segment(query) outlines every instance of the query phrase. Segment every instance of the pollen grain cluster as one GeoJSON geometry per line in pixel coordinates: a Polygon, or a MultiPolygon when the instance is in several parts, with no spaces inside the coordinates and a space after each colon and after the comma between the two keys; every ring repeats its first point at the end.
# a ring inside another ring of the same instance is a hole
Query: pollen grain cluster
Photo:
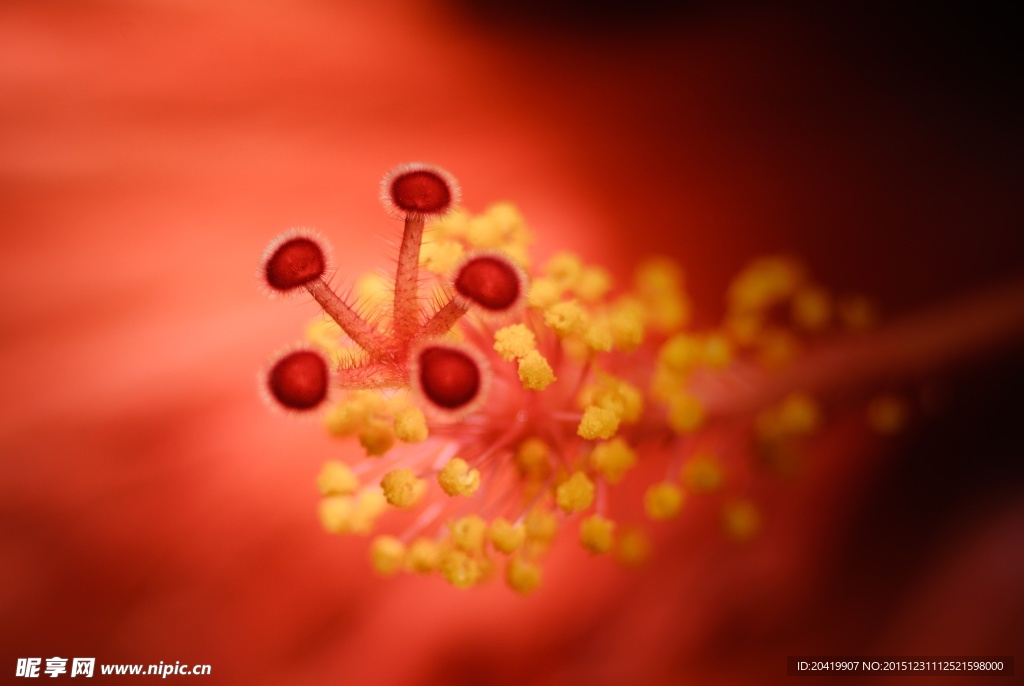
{"type": "MultiPolygon", "coordinates": [[[[683,515],[691,501],[702,499],[718,508],[724,535],[741,542],[756,535],[762,516],[748,485],[755,472],[796,472],[812,440],[830,418],[825,402],[801,388],[751,403],[734,402],[734,389],[754,386],[796,362],[805,351],[836,335],[855,335],[875,318],[866,299],[836,299],[791,256],[756,259],[730,283],[722,324],[710,330],[693,330],[682,268],[670,258],[655,258],[640,264],[627,284],[615,284],[609,271],[567,251],[536,262],[530,250],[532,232],[514,205],[498,202],[477,215],[455,206],[460,193],[448,173],[428,165],[405,165],[386,175],[380,193],[388,212],[405,221],[394,281],[364,276],[351,293],[339,295],[328,285],[327,246],[307,232],[285,234],[269,247],[261,272],[270,291],[308,292],[328,316],[311,322],[304,351],[272,366],[264,384],[272,399],[294,411],[320,410],[326,430],[340,439],[357,441],[366,457],[353,464],[328,459],[317,478],[321,525],[333,534],[373,535],[368,558],[381,574],[434,574],[460,589],[497,577],[522,594],[542,585],[544,553],[562,535],[592,556],[612,555],[629,566],[641,562],[650,546],[643,530],[683,515]],[[320,373],[327,376],[334,393],[321,392],[320,373]]],[[[891,433],[904,423],[904,407],[889,397],[875,402],[867,416],[880,433],[891,433]]]]}

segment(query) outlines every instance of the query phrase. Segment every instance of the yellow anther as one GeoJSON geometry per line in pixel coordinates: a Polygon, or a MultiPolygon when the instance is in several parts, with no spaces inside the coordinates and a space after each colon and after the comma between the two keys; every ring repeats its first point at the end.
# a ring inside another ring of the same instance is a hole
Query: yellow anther
{"type": "Polygon", "coordinates": [[[420,263],[423,268],[435,274],[448,274],[464,256],[464,249],[461,243],[449,240],[441,240],[434,242],[424,241],[421,247],[420,258],[420,263]]]}
{"type": "Polygon", "coordinates": [[[579,537],[581,545],[593,554],[603,554],[611,550],[614,540],[614,532],[615,526],[614,522],[598,514],[594,514],[582,520],[580,524],[579,537]]]}
{"type": "Polygon", "coordinates": [[[359,485],[358,478],[347,465],[339,461],[329,461],[324,464],[317,478],[317,487],[323,495],[348,495],[354,493],[359,485]]]}
{"type": "Polygon", "coordinates": [[[651,545],[646,533],[642,529],[631,527],[620,532],[617,538],[617,545],[615,551],[616,558],[623,564],[630,567],[637,567],[643,564],[649,558],[651,545]]]}
{"type": "Polygon", "coordinates": [[[514,526],[503,517],[498,517],[491,524],[488,534],[490,540],[495,549],[505,554],[509,554],[520,548],[526,540],[526,527],[522,524],[514,526]]]}
{"type": "Polygon", "coordinates": [[[828,325],[832,315],[832,305],[830,297],[824,289],[814,286],[804,286],[797,291],[791,303],[791,316],[794,323],[800,328],[806,331],[814,332],[822,330],[828,325]]]}
{"type": "Polygon", "coordinates": [[[331,533],[349,533],[352,529],[352,521],[355,508],[354,500],[347,496],[329,496],[321,499],[318,508],[318,513],[321,524],[325,530],[331,533]]]}
{"type": "Polygon", "coordinates": [[[511,259],[516,264],[525,270],[528,270],[531,264],[530,255],[529,251],[525,244],[517,243],[513,243],[504,245],[503,251],[507,257],[511,259]]]}
{"type": "Polygon", "coordinates": [[[840,319],[848,330],[858,332],[869,330],[876,325],[878,318],[878,313],[871,301],[862,296],[854,296],[842,299],[838,306],[840,319]]]}
{"type": "Polygon", "coordinates": [[[736,311],[762,310],[789,298],[803,281],[805,274],[803,266],[795,259],[785,256],[771,256],[757,259],[743,270],[730,285],[728,294],[730,305],[736,311]]]}
{"type": "Polygon", "coordinates": [[[592,505],[595,495],[595,488],[593,482],[582,472],[577,471],[568,479],[559,485],[556,490],[556,503],[558,507],[568,514],[585,510],[592,505]]]}
{"type": "Polygon", "coordinates": [[[660,482],[649,487],[645,493],[644,502],[645,511],[652,520],[667,520],[677,516],[682,506],[684,497],[681,489],[677,484],[670,482],[660,482]]]}
{"type": "Polygon", "coordinates": [[[531,510],[524,521],[527,539],[532,542],[542,544],[546,544],[551,542],[557,534],[558,524],[557,519],[554,513],[539,507],[531,510]]]}
{"type": "Polygon", "coordinates": [[[620,421],[626,423],[635,423],[641,415],[643,410],[643,395],[638,388],[627,382],[610,375],[599,374],[596,382],[586,387],[579,400],[583,406],[594,405],[612,411],[620,421]]]}
{"type": "Polygon", "coordinates": [[[755,505],[747,500],[738,499],[729,501],[722,506],[722,525],[727,535],[734,540],[742,542],[750,539],[756,534],[760,527],[760,515],[755,505]]]}
{"type": "Polygon", "coordinates": [[[357,280],[353,289],[361,306],[366,307],[373,307],[391,301],[393,297],[393,289],[391,283],[384,277],[378,274],[369,273],[363,276],[357,280]]]}
{"type": "Polygon", "coordinates": [[[371,532],[376,520],[387,508],[387,502],[379,488],[365,488],[357,495],[351,523],[351,533],[364,535],[371,532]]]}
{"type": "Polygon", "coordinates": [[[797,337],[783,328],[773,327],[762,331],[757,341],[758,357],[761,364],[770,368],[778,368],[791,363],[797,356],[801,348],[797,337]]]}
{"type": "Polygon", "coordinates": [[[501,356],[506,361],[524,357],[532,351],[536,350],[536,339],[534,333],[523,324],[514,324],[495,331],[495,339],[494,348],[501,356]]]}
{"type": "Polygon", "coordinates": [[[472,245],[479,248],[502,248],[505,242],[505,232],[502,226],[486,215],[478,215],[470,219],[465,239],[472,245]]]}
{"type": "Polygon", "coordinates": [[[538,351],[532,350],[518,361],[518,374],[524,388],[530,390],[543,390],[553,383],[556,379],[552,369],[545,358],[538,351]]]}
{"type": "Polygon", "coordinates": [[[585,439],[591,440],[596,438],[608,439],[615,435],[618,429],[620,421],[619,416],[616,412],[596,405],[586,407],[577,429],[577,435],[585,439]]]}
{"type": "Polygon", "coordinates": [[[450,496],[462,495],[469,496],[476,492],[480,484],[480,474],[478,470],[470,468],[469,464],[463,459],[457,457],[450,460],[440,471],[437,478],[439,484],[444,492],[450,496]]]}
{"type": "Polygon", "coordinates": [[[536,437],[530,437],[521,442],[518,446],[515,455],[515,461],[521,475],[532,480],[541,480],[547,478],[551,471],[550,452],[548,445],[541,439],[536,437]]]}
{"type": "Polygon", "coordinates": [[[527,302],[530,307],[541,309],[549,308],[558,302],[564,292],[564,288],[559,284],[553,280],[548,278],[539,278],[533,280],[530,285],[527,297],[527,302]]]}
{"type": "Polygon", "coordinates": [[[715,368],[722,368],[728,365],[732,361],[733,357],[732,347],[728,340],[723,336],[716,334],[712,334],[703,339],[703,346],[701,358],[703,363],[708,366],[715,368]]]}
{"type": "Polygon", "coordinates": [[[517,557],[509,560],[506,570],[506,581],[509,587],[521,594],[529,594],[538,588],[541,582],[542,576],[540,567],[535,563],[517,557]]]}
{"type": "Polygon", "coordinates": [[[807,393],[795,392],[786,396],[779,406],[777,415],[781,430],[785,433],[792,435],[804,435],[812,432],[820,426],[821,420],[821,410],[816,400],[807,393]]]}
{"type": "Polygon", "coordinates": [[[704,407],[697,398],[685,392],[678,392],[670,398],[667,417],[670,428],[679,435],[691,434],[703,425],[705,417],[704,407]]]}
{"type": "Polygon", "coordinates": [[[558,302],[544,310],[544,319],[547,326],[553,330],[559,338],[563,338],[584,330],[588,323],[588,315],[576,300],[570,300],[563,302],[558,302]]]}
{"type": "Polygon", "coordinates": [[[392,536],[377,536],[372,543],[370,551],[373,566],[378,572],[384,575],[393,575],[401,569],[406,549],[400,540],[392,536]]]}
{"type": "Polygon", "coordinates": [[[610,291],[612,284],[611,277],[607,270],[596,266],[591,266],[583,268],[571,289],[574,294],[586,302],[594,302],[600,300],[610,291]]]}
{"type": "Polygon", "coordinates": [[[702,361],[703,350],[698,340],[686,334],[677,334],[664,343],[659,351],[659,361],[674,372],[685,373],[702,361]]]}
{"type": "Polygon", "coordinates": [[[621,298],[610,308],[608,320],[615,348],[627,352],[634,350],[643,342],[645,330],[644,326],[645,318],[645,311],[642,303],[635,299],[629,298],[621,298]]]}
{"type": "Polygon", "coordinates": [[[595,321],[591,321],[585,329],[583,333],[583,341],[590,350],[596,352],[606,352],[612,349],[614,342],[610,323],[605,319],[595,321]]]}
{"type": "Polygon", "coordinates": [[[887,435],[893,435],[902,430],[906,423],[908,414],[908,409],[906,403],[896,396],[887,394],[875,397],[868,405],[866,414],[869,427],[878,434],[887,435]]]}
{"type": "Polygon", "coordinates": [[[340,328],[333,320],[327,319],[321,316],[310,322],[307,327],[306,332],[306,337],[308,341],[332,353],[336,353],[340,352],[342,332],[340,328]]]}
{"type": "Polygon", "coordinates": [[[425,441],[428,436],[428,429],[423,411],[416,407],[409,406],[401,410],[395,415],[394,424],[394,432],[396,437],[403,442],[414,443],[425,441]]]}
{"type": "Polygon", "coordinates": [[[568,252],[561,252],[552,257],[544,267],[544,273],[546,277],[551,279],[566,289],[573,289],[583,271],[583,265],[581,259],[575,254],[568,252]]]}
{"type": "Polygon", "coordinates": [[[494,203],[487,208],[485,212],[488,217],[516,240],[522,242],[529,242],[531,237],[523,216],[515,205],[506,201],[494,203]]]}
{"type": "Polygon", "coordinates": [[[426,482],[422,479],[416,477],[412,470],[407,468],[400,468],[385,473],[381,481],[381,487],[385,498],[389,504],[401,508],[409,508],[415,506],[422,498],[426,490],[426,482]]]}
{"type": "Polygon", "coordinates": [[[460,549],[469,553],[481,552],[486,538],[487,524],[480,516],[470,514],[448,523],[453,543],[460,549]]]}
{"type": "Polygon", "coordinates": [[[468,230],[471,216],[464,208],[458,208],[431,222],[427,226],[427,231],[436,233],[439,237],[448,239],[461,238],[465,236],[468,230]]]}
{"type": "Polygon", "coordinates": [[[634,274],[634,282],[636,291],[648,298],[656,298],[663,295],[677,293],[683,286],[684,273],[677,263],[666,257],[656,257],[647,259],[639,265],[634,274]]]}
{"type": "Polygon", "coordinates": [[[325,415],[325,423],[329,432],[336,436],[343,436],[355,434],[360,430],[371,414],[383,408],[385,402],[377,393],[361,391],[352,394],[331,408],[325,415]]]}
{"type": "Polygon", "coordinates": [[[741,346],[752,346],[763,328],[763,317],[757,312],[739,312],[729,314],[724,324],[724,329],[735,343],[741,346]]]}
{"type": "Polygon", "coordinates": [[[720,488],[724,478],[721,465],[717,459],[708,454],[700,454],[694,456],[685,463],[681,471],[681,478],[688,492],[701,494],[714,492],[720,488]]]}
{"type": "Polygon", "coordinates": [[[423,574],[433,572],[438,568],[441,558],[441,548],[436,542],[426,538],[420,537],[413,540],[406,552],[406,566],[410,571],[423,574]]]}
{"type": "Polygon", "coordinates": [[[637,461],[636,453],[623,438],[615,438],[610,441],[597,445],[591,454],[590,459],[591,466],[611,484],[619,483],[627,471],[633,467],[637,461]]]}
{"type": "Polygon", "coordinates": [[[371,418],[364,421],[358,432],[359,441],[366,451],[367,456],[374,457],[382,455],[388,451],[394,444],[395,436],[391,424],[381,419],[371,418]]]}
{"type": "Polygon", "coordinates": [[[482,570],[478,561],[460,550],[455,549],[444,552],[440,562],[440,571],[446,581],[456,587],[464,589],[472,587],[480,579],[482,570]]]}
{"type": "Polygon", "coordinates": [[[648,324],[657,331],[666,333],[678,330],[689,322],[691,314],[691,308],[689,300],[682,294],[665,294],[647,301],[646,306],[646,319],[648,324]]]}

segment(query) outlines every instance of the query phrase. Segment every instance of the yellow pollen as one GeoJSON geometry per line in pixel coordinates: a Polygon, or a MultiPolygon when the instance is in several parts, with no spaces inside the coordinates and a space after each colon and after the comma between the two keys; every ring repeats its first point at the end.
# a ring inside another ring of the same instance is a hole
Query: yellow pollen
{"type": "Polygon", "coordinates": [[[498,517],[492,522],[488,534],[489,539],[496,550],[505,554],[509,554],[520,548],[526,540],[526,530],[524,525],[520,525],[514,526],[503,517],[498,517]]]}
{"type": "Polygon", "coordinates": [[[540,567],[536,564],[523,559],[518,556],[509,560],[506,570],[506,582],[510,588],[524,595],[532,592],[540,586],[542,575],[540,567]]]}
{"type": "Polygon", "coordinates": [[[527,302],[530,307],[543,310],[552,306],[558,302],[564,291],[563,287],[551,279],[543,278],[539,278],[531,282],[527,297],[527,302]]]}
{"type": "Polygon", "coordinates": [[[681,373],[687,372],[702,360],[702,348],[696,339],[686,334],[677,334],[668,340],[659,351],[659,361],[674,372],[681,373]]]}
{"type": "Polygon", "coordinates": [[[750,501],[739,499],[726,502],[722,508],[722,524],[727,535],[734,540],[740,542],[749,540],[756,534],[760,527],[760,516],[756,507],[750,501]]]}
{"type": "Polygon", "coordinates": [[[704,408],[698,399],[684,392],[679,392],[670,399],[668,411],[668,423],[671,429],[678,434],[683,435],[692,433],[702,426],[705,416],[704,408]]]}
{"type": "Polygon", "coordinates": [[[568,252],[561,252],[552,257],[544,267],[544,275],[557,283],[565,289],[573,289],[583,272],[583,265],[581,259],[575,254],[568,252]]]}
{"type": "Polygon", "coordinates": [[[317,485],[322,495],[349,495],[355,492],[359,485],[358,479],[347,465],[339,461],[329,461],[324,464],[317,478],[317,485]]]}
{"type": "Polygon", "coordinates": [[[420,260],[421,266],[430,272],[441,275],[451,272],[464,255],[464,247],[459,243],[454,241],[442,240],[441,241],[431,242],[424,241],[421,247],[420,260]]]}
{"type": "Polygon", "coordinates": [[[463,495],[468,496],[476,492],[480,485],[480,474],[478,470],[470,468],[467,462],[457,457],[450,460],[439,472],[437,479],[442,490],[449,496],[463,495]]]}
{"type": "Polygon", "coordinates": [[[650,518],[656,520],[668,520],[677,516],[683,504],[683,492],[676,483],[666,482],[660,482],[649,487],[645,494],[644,501],[645,510],[650,518]]]}
{"type": "Polygon", "coordinates": [[[543,480],[551,473],[550,450],[548,446],[542,439],[535,437],[530,437],[521,442],[518,446],[515,455],[515,462],[521,474],[525,477],[535,480],[543,480]]]}
{"type": "Polygon", "coordinates": [[[683,465],[681,472],[681,478],[688,491],[700,494],[714,492],[720,488],[724,479],[721,466],[718,460],[710,455],[700,454],[694,456],[683,465]]]}
{"type": "Polygon", "coordinates": [[[585,302],[596,302],[605,296],[611,288],[612,283],[610,274],[601,267],[592,266],[584,268],[571,288],[572,292],[585,302]]]}
{"type": "Polygon", "coordinates": [[[615,438],[610,441],[597,445],[591,454],[590,461],[593,468],[599,473],[611,484],[616,484],[620,482],[627,471],[637,463],[637,457],[635,452],[623,438],[615,438]]]}
{"type": "Polygon", "coordinates": [[[442,575],[448,583],[458,588],[467,589],[475,585],[481,576],[482,572],[479,562],[462,551],[457,549],[447,551],[441,556],[440,569],[442,575]]]}
{"type": "Polygon", "coordinates": [[[650,556],[650,542],[646,534],[642,529],[635,527],[629,527],[621,532],[617,537],[617,545],[615,551],[616,558],[624,565],[630,567],[637,567],[643,564],[650,556]]]}
{"type": "Polygon", "coordinates": [[[817,332],[827,327],[832,315],[832,306],[830,297],[824,289],[814,286],[804,286],[798,290],[791,303],[791,317],[796,326],[806,331],[817,332]]]}
{"type": "Polygon", "coordinates": [[[611,308],[608,319],[615,348],[627,352],[634,350],[643,342],[645,333],[644,327],[645,315],[643,304],[633,298],[620,298],[611,308]]]}
{"type": "Polygon", "coordinates": [[[552,369],[546,359],[537,350],[532,350],[519,360],[518,367],[518,374],[524,388],[528,390],[543,390],[553,383],[556,379],[552,369]]]}
{"type": "Polygon", "coordinates": [[[544,319],[547,326],[553,330],[559,338],[563,338],[582,331],[588,323],[588,318],[586,313],[576,300],[571,300],[563,302],[559,302],[546,308],[544,312],[544,319]]]}
{"type": "Polygon", "coordinates": [[[509,361],[518,358],[522,358],[536,349],[536,339],[534,333],[522,324],[513,324],[496,331],[494,348],[504,360],[509,361]]]}
{"type": "Polygon", "coordinates": [[[595,486],[583,472],[576,471],[570,478],[559,485],[556,490],[556,504],[567,514],[583,511],[592,505],[595,495],[595,486]]]}
{"type": "Polygon", "coordinates": [[[594,514],[582,520],[580,524],[579,537],[581,545],[593,554],[603,554],[611,550],[614,540],[614,522],[598,514],[594,514]]]}
{"type": "Polygon", "coordinates": [[[388,451],[394,444],[395,437],[391,424],[380,419],[372,418],[365,421],[360,428],[358,434],[360,444],[364,447],[367,456],[374,457],[382,455],[388,451]]]}
{"type": "Polygon", "coordinates": [[[732,361],[732,346],[726,338],[717,334],[713,334],[706,337],[703,342],[702,360],[707,366],[718,369],[725,367],[732,361]]]}
{"type": "Polygon", "coordinates": [[[428,231],[436,233],[439,237],[448,239],[463,238],[467,233],[471,216],[464,208],[456,208],[445,215],[429,223],[426,227],[428,231]]]}
{"type": "Polygon", "coordinates": [[[534,508],[529,512],[524,523],[525,525],[527,539],[534,543],[547,544],[551,542],[557,533],[558,527],[557,519],[554,513],[541,508],[534,508]]]}
{"type": "Polygon", "coordinates": [[[373,566],[378,572],[384,575],[393,575],[401,569],[405,552],[404,547],[400,540],[392,536],[377,536],[372,543],[370,553],[373,566]]]}
{"type": "Polygon", "coordinates": [[[471,513],[448,524],[452,540],[459,549],[469,553],[478,553],[482,551],[487,530],[487,523],[480,517],[471,513]]]}
{"type": "Polygon", "coordinates": [[[618,414],[612,410],[594,405],[591,405],[585,408],[582,418],[577,429],[577,435],[585,439],[591,440],[596,438],[609,439],[617,432],[620,420],[618,414]]]}
{"type": "Polygon", "coordinates": [[[401,410],[395,415],[394,426],[394,433],[399,440],[409,443],[416,443],[424,441],[428,436],[428,429],[423,412],[418,408],[410,406],[401,410]]]}
{"type": "Polygon", "coordinates": [[[420,502],[426,490],[426,482],[422,479],[416,477],[412,470],[407,468],[400,468],[385,473],[381,481],[381,486],[385,498],[389,504],[399,508],[411,508],[420,502]]]}
{"type": "Polygon", "coordinates": [[[586,328],[583,334],[583,341],[590,350],[596,352],[608,352],[613,348],[614,340],[610,324],[605,318],[600,320],[592,320],[586,328]]]}
{"type": "Polygon", "coordinates": [[[813,432],[821,423],[821,410],[813,397],[806,393],[796,392],[788,395],[784,398],[778,409],[778,419],[781,429],[786,433],[792,435],[804,435],[813,432]]]}
{"type": "Polygon", "coordinates": [[[416,573],[425,574],[437,570],[441,559],[441,549],[437,543],[427,538],[417,537],[409,546],[406,553],[406,566],[408,570],[416,573]]]}

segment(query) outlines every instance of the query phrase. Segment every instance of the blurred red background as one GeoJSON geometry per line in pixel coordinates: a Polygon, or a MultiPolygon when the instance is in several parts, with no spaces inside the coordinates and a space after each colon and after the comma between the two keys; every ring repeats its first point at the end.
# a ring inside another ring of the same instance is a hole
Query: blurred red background
{"type": "Polygon", "coordinates": [[[459,178],[471,210],[505,198],[517,203],[538,235],[538,255],[569,247],[625,277],[638,258],[659,251],[681,259],[703,324],[716,320],[728,277],[758,253],[782,250],[800,253],[830,287],[872,294],[891,318],[1024,275],[1019,25],[996,11],[868,5],[640,3],[627,10],[577,3],[412,2],[100,0],[71,3],[4,2],[0,10],[1,378],[0,670],[13,670],[16,657],[93,656],[100,662],[209,663],[212,683],[782,683],[787,654],[1014,654],[1024,635],[1024,443],[1019,434],[1024,358],[1018,346],[944,375],[945,411],[884,450],[870,448],[855,427],[837,427],[801,480],[765,486],[772,501],[763,536],[748,547],[727,546],[701,511],[655,531],[661,544],[647,568],[626,572],[564,544],[551,556],[543,590],[524,600],[500,586],[460,593],[435,579],[378,580],[366,565],[366,541],[327,537],[316,522],[313,478],[325,457],[352,454],[311,426],[270,414],[256,393],[255,374],[272,351],[296,338],[315,306],[265,301],[252,275],[266,241],[290,225],[316,226],[332,240],[342,274],[389,267],[398,227],[376,204],[376,180],[395,163],[422,159],[445,166],[459,178]]]}

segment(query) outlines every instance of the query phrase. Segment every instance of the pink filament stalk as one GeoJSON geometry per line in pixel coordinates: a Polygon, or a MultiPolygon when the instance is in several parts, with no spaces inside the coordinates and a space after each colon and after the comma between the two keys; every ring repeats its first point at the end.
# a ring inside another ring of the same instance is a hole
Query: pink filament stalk
{"type": "Polygon", "coordinates": [[[865,388],[880,381],[920,379],[954,366],[961,366],[1017,343],[1024,337],[1024,282],[1017,282],[998,289],[961,298],[953,302],[910,317],[881,330],[810,356],[783,373],[759,379],[750,385],[746,391],[723,393],[705,399],[708,409],[718,415],[748,412],[768,405],[791,392],[801,390],[826,395],[865,388]]]}
{"type": "Polygon", "coordinates": [[[338,296],[321,277],[306,284],[306,288],[322,308],[357,345],[368,353],[372,359],[379,359],[384,357],[390,352],[387,340],[338,296]]]}
{"type": "Polygon", "coordinates": [[[449,331],[468,310],[461,302],[453,300],[449,302],[434,314],[424,325],[419,333],[424,337],[431,337],[443,335],[449,331]]]}
{"type": "Polygon", "coordinates": [[[418,276],[420,250],[424,225],[424,220],[421,216],[409,215],[406,220],[399,256],[395,284],[394,307],[394,327],[396,336],[399,341],[408,342],[416,333],[419,327],[418,276]]]}
{"type": "Polygon", "coordinates": [[[341,388],[349,390],[372,389],[394,388],[407,385],[408,381],[403,373],[393,365],[385,363],[372,363],[350,368],[341,368],[335,371],[336,384],[341,388]]]}

